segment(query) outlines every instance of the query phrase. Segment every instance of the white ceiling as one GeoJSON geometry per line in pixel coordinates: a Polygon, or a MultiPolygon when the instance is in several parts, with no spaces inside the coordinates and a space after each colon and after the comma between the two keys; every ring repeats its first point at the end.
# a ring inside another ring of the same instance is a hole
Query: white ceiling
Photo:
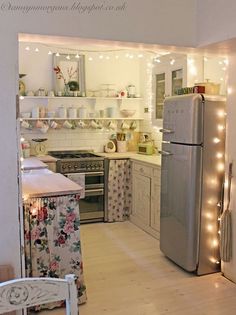
{"type": "Polygon", "coordinates": [[[236,39],[233,39],[218,43],[200,47],[195,48],[189,47],[164,46],[156,44],[149,44],[130,42],[112,41],[89,39],[74,37],[50,36],[45,35],[33,34],[19,34],[19,42],[40,43],[52,47],[64,49],[71,49],[81,51],[98,51],[125,50],[130,49],[140,51],[148,51],[160,55],[164,55],[168,53],[176,53],[201,54],[206,56],[215,55],[226,57],[230,54],[236,53],[236,39]]]}

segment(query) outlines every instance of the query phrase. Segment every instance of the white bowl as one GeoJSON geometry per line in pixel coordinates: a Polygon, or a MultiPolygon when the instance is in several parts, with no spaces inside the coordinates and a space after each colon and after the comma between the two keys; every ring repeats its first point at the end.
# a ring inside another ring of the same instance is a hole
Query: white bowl
{"type": "Polygon", "coordinates": [[[132,110],[124,109],[120,111],[122,115],[122,116],[126,117],[130,117],[134,115],[136,112],[136,110],[132,110]]]}
{"type": "Polygon", "coordinates": [[[21,117],[26,119],[31,117],[31,112],[23,112],[22,114],[21,112],[21,117]]]}

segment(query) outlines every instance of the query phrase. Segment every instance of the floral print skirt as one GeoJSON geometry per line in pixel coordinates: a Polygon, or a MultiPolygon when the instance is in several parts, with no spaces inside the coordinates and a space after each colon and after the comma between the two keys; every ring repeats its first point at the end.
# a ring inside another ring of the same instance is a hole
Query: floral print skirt
{"type": "Polygon", "coordinates": [[[128,219],[130,215],[131,205],[131,168],[130,161],[127,159],[123,160],[110,160],[109,163],[108,188],[108,222],[115,222],[124,221],[128,219]]]}
{"type": "MultiPolygon", "coordinates": [[[[31,277],[48,277],[63,278],[67,274],[74,273],[77,277],[78,299],[78,303],[83,303],[87,300],[86,293],[86,288],[84,283],[83,270],[83,264],[81,251],[80,230],[79,199],[79,195],[68,195],[42,198],[31,198],[24,202],[25,245],[26,276],[31,277]]],[[[48,304],[46,306],[40,305],[34,309],[37,310],[44,308],[52,308],[56,306],[62,306],[63,302],[48,304]]]]}

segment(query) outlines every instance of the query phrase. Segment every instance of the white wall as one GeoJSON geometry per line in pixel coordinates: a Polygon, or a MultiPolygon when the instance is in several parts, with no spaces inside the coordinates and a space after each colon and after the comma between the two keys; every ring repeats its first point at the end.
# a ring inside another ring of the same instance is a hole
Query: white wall
{"type": "Polygon", "coordinates": [[[229,0],[225,1],[221,0],[197,0],[197,45],[202,46],[222,41],[236,37],[235,18],[236,4],[236,0],[229,0]]]}

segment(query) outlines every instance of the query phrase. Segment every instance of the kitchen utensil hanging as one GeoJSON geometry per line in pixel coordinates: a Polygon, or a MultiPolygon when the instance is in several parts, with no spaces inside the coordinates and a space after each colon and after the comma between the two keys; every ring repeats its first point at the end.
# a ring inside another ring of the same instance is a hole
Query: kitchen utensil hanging
{"type": "Polygon", "coordinates": [[[232,220],[230,206],[231,185],[232,179],[232,172],[233,164],[232,161],[229,165],[228,176],[228,183],[227,206],[225,210],[223,212],[221,216],[220,225],[220,250],[221,260],[224,262],[228,262],[231,260],[232,256],[232,220]]]}

